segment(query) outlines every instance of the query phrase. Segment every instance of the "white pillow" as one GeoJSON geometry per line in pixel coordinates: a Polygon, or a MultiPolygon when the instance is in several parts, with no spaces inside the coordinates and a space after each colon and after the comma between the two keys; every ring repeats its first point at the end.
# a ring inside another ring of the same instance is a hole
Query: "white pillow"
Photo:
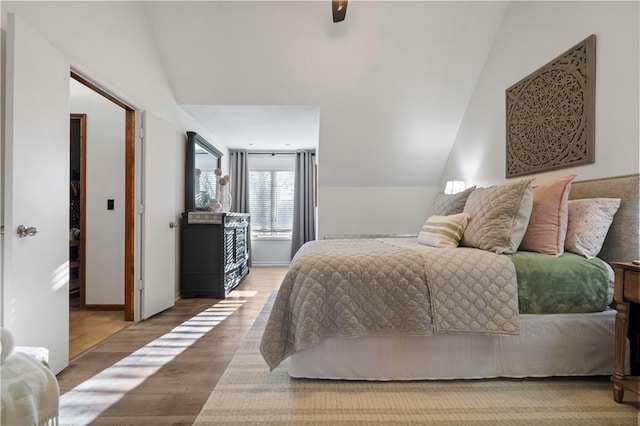
{"type": "Polygon", "coordinates": [[[581,255],[589,259],[596,257],[601,249],[614,216],[620,205],[621,200],[617,198],[592,198],[588,199],[578,199],[569,201],[567,234],[565,241],[565,251],[581,255]]]}
{"type": "Polygon", "coordinates": [[[464,213],[469,213],[471,217],[470,222],[463,236],[461,244],[466,246],[494,252],[499,254],[516,252],[523,238],[527,228],[533,205],[533,191],[531,185],[533,178],[529,178],[501,185],[484,188],[477,188],[470,195],[465,204],[464,213]]]}
{"type": "Polygon", "coordinates": [[[418,236],[418,242],[424,245],[442,248],[456,248],[469,222],[471,216],[467,212],[446,216],[440,216],[436,215],[429,217],[423,226],[421,231],[418,236]]]}

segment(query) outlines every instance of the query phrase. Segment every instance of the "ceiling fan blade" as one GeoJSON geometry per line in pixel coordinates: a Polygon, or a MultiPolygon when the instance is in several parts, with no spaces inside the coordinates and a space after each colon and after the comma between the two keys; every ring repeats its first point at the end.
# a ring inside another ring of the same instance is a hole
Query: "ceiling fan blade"
{"type": "Polygon", "coordinates": [[[347,7],[347,0],[332,0],[332,6],[333,22],[335,23],[343,21],[345,19],[347,7]]]}

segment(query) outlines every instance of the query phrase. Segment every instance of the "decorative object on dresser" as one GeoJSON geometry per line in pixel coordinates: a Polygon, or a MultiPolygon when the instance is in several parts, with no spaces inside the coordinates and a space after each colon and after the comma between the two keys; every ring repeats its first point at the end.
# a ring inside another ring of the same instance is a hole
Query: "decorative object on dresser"
{"type": "Polygon", "coordinates": [[[217,201],[221,204],[221,208],[223,212],[227,212],[231,211],[231,204],[232,202],[230,190],[228,188],[228,184],[230,180],[229,176],[227,175],[218,178],[217,185],[217,201]]]}
{"type": "Polygon", "coordinates": [[[207,296],[223,299],[240,281],[249,271],[247,243],[249,236],[247,231],[251,215],[244,213],[204,212],[188,212],[183,214],[181,229],[181,297],[186,298],[201,296],[207,296]]]}
{"type": "Polygon", "coordinates": [[[506,178],[580,165],[595,162],[595,63],[596,35],[591,35],[550,62],[510,87],[506,91],[506,178]]]}
{"type": "Polygon", "coordinates": [[[615,402],[622,402],[625,389],[639,394],[640,376],[625,376],[626,345],[628,336],[630,341],[632,374],[637,374],[633,369],[633,363],[637,363],[638,353],[637,348],[639,337],[637,328],[630,330],[629,323],[629,316],[631,308],[638,309],[640,305],[640,267],[630,262],[617,262],[613,264],[615,271],[615,285],[614,296],[617,312],[615,324],[615,367],[611,380],[613,384],[613,397],[615,402]]]}

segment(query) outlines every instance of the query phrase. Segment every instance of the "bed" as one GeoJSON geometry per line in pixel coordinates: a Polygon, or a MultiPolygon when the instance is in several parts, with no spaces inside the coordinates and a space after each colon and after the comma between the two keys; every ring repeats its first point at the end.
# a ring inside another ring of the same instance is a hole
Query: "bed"
{"type": "MultiPolygon", "coordinates": [[[[369,380],[476,379],[480,378],[611,375],[614,362],[614,332],[615,310],[610,307],[613,278],[608,262],[638,259],[638,174],[566,184],[568,198],[572,200],[620,199],[597,259],[582,259],[595,270],[601,284],[587,285],[587,276],[574,279],[574,294],[566,296],[563,303],[546,303],[544,294],[554,287],[542,287],[543,292],[530,290],[542,281],[555,283],[554,275],[541,278],[531,272],[528,282],[522,268],[534,255],[543,259],[543,272],[553,274],[568,267],[554,264],[581,257],[568,253],[558,256],[519,251],[520,241],[505,243],[517,245],[510,251],[477,248],[469,237],[465,248],[436,248],[417,243],[416,239],[327,240],[307,243],[295,257],[279,291],[261,342],[261,353],[272,370],[289,357],[288,373],[293,377],[309,378],[369,380]]],[[[473,218],[462,235],[462,243],[472,227],[473,218]]],[[[526,199],[524,195],[519,202],[521,211],[526,199]]],[[[498,206],[509,204],[500,199],[498,206]]]]}

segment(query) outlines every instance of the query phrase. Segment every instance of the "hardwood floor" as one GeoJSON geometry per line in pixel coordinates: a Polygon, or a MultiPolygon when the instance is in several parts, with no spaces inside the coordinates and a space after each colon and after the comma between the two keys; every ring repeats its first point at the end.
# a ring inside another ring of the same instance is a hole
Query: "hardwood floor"
{"type": "MultiPolygon", "coordinates": [[[[104,375],[114,365],[151,342],[151,346],[144,349],[145,356],[152,357],[153,348],[159,341],[168,342],[178,346],[190,335],[198,335],[197,330],[207,330],[187,347],[175,349],[173,358],[165,356],[168,345],[158,349],[157,359],[164,359],[158,368],[148,369],[153,373],[137,382],[131,381],[129,376],[120,372],[108,380],[121,380],[123,385],[128,379],[132,384],[129,390],[125,385],[120,399],[100,410],[99,414],[92,423],[99,425],[191,425],[229,363],[243,338],[272,292],[278,289],[287,269],[279,268],[253,267],[237,288],[222,301],[208,298],[179,299],[174,307],[147,320],[133,324],[117,334],[71,361],[70,365],[58,375],[62,405],[66,403],[87,386],[95,391],[91,379],[98,374],[104,375]],[[205,315],[229,315],[209,331],[200,319],[183,324],[209,308],[205,315]]],[[[118,383],[112,382],[109,386],[108,394],[111,398],[118,383]]],[[[137,376],[146,369],[137,368],[137,376]]],[[[62,416],[59,424],[65,424],[62,416]]]]}
{"type": "Polygon", "coordinates": [[[72,360],[79,355],[132,324],[132,322],[124,320],[124,311],[87,311],[73,310],[69,312],[69,359],[72,360]]]}

